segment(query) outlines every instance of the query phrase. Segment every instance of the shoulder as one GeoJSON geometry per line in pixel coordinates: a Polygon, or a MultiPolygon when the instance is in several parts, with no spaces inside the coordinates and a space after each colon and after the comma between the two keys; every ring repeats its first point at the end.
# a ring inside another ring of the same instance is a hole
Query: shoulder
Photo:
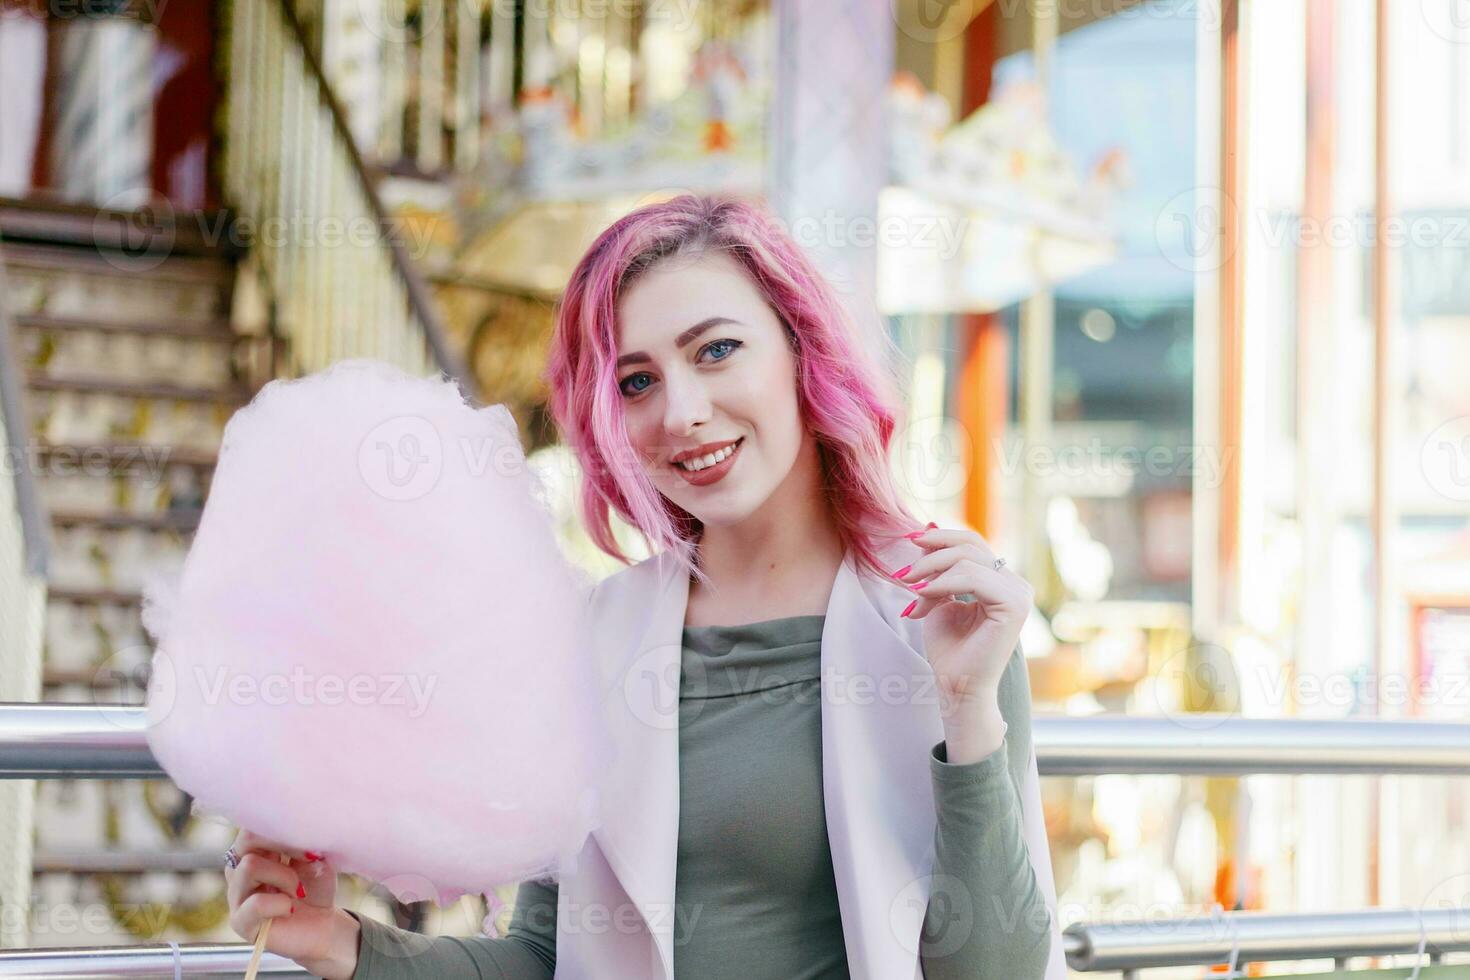
{"type": "Polygon", "coordinates": [[[607,608],[609,602],[616,604],[619,599],[625,599],[644,592],[659,582],[665,569],[665,562],[671,560],[661,554],[651,556],[607,575],[592,584],[588,590],[587,603],[593,612],[607,608]]]}

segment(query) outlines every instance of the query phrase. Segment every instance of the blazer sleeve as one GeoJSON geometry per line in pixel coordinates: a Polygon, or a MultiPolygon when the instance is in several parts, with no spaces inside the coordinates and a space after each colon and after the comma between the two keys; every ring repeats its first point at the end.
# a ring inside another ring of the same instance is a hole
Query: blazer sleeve
{"type": "Polygon", "coordinates": [[[1067,976],[1031,730],[1030,691],[1024,655],[1018,644],[1002,678],[999,696],[1006,732],[1002,745],[986,758],[967,764],[948,763],[944,742],[934,745],[930,759],[936,808],[935,863],[919,952],[925,980],[1004,976],[1025,980],[1066,980],[1067,976]]]}
{"type": "Polygon", "coordinates": [[[360,926],[358,961],[351,980],[552,980],[555,971],[558,886],[551,882],[525,881],[519,885],[510,923],[504,937],[475,936],[471,937],[429,936],[387,924],[349,910],[360,926]]]}

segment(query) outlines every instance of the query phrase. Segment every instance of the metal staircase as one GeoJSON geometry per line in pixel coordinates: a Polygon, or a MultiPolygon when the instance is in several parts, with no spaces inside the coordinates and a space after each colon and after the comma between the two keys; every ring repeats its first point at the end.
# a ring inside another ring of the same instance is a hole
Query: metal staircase
{"type": "MultiPolygon", "coordinates": [[[[271,337],[237,331],[230,318],[238,252],[194,236],[170,235],[167,251],[141,246],[134,233],[143,223],[138,214],[72,206],[0,201],[0,259],[6,266],[10,345],[24,389],[31,440],[25,447],[51,535],[42,684],[45,701],[135,701],[140,692],[115,689],[141,682],[149,648],[138,617],[141,586],[150,569],[182,559],[202,511],[224,423],[270,375],[271,337]]],[[[203,228],[218,226],[212,218],[181,223],[203,228]]]]}
{"type": "MultiPolygon", "coordinates": [[[[266,331],[244,332],[232,315],[240,251],[204,230],[227,228],[228,214],[168,216],[44,202],[0,200],[0,260],[9,373],[20,392],[24,440],[10,449],[31,476],[47,536],[39,699],[54,703],[141,703],[153,649],[141,625],[141,589],[152,571],[181,562],[203,510],[224,424],[274,372],[275,339],[266,331]]],[[[93,894],[109,910],[110,932],[117,939],[153,938],[170,925],[195,935],[218,929],[228,909],[218,887],[154,902],[142,883],[148,860],[133,869],[89,873],[86,855],[129,853],[185,859],[206,849],[186,796],[165,781],[65,781],[38,783],[33,812],[35,895],[93,894]]]]}

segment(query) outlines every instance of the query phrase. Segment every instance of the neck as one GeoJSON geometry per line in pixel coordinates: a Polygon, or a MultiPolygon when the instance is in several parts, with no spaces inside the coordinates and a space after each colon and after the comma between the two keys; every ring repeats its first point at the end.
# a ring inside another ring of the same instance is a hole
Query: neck
{"type": "Polygon", "coordinates": [[[782,605],[781,598],[821,590],[832,583],[845,552],[826,494],[814,443],[808,440],[791,474],[761,507],[737,524],[704,526],[698,543],[701,567],[709,577],[712,591],[729,598],[758,603],[775,600],[774,605],[782,605]]]}

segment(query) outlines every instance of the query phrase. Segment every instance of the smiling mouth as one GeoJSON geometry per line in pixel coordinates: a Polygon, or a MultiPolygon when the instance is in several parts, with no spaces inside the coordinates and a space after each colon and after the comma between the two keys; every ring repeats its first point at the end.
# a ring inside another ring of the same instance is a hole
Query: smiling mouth
{"type": "Polygon", "coordinates": [[[736,452],[743,442],[743,436],[733,443],[716,453],[672,464],[685,473],[695,473],[712,468],[727,459],[736,452]]]}

